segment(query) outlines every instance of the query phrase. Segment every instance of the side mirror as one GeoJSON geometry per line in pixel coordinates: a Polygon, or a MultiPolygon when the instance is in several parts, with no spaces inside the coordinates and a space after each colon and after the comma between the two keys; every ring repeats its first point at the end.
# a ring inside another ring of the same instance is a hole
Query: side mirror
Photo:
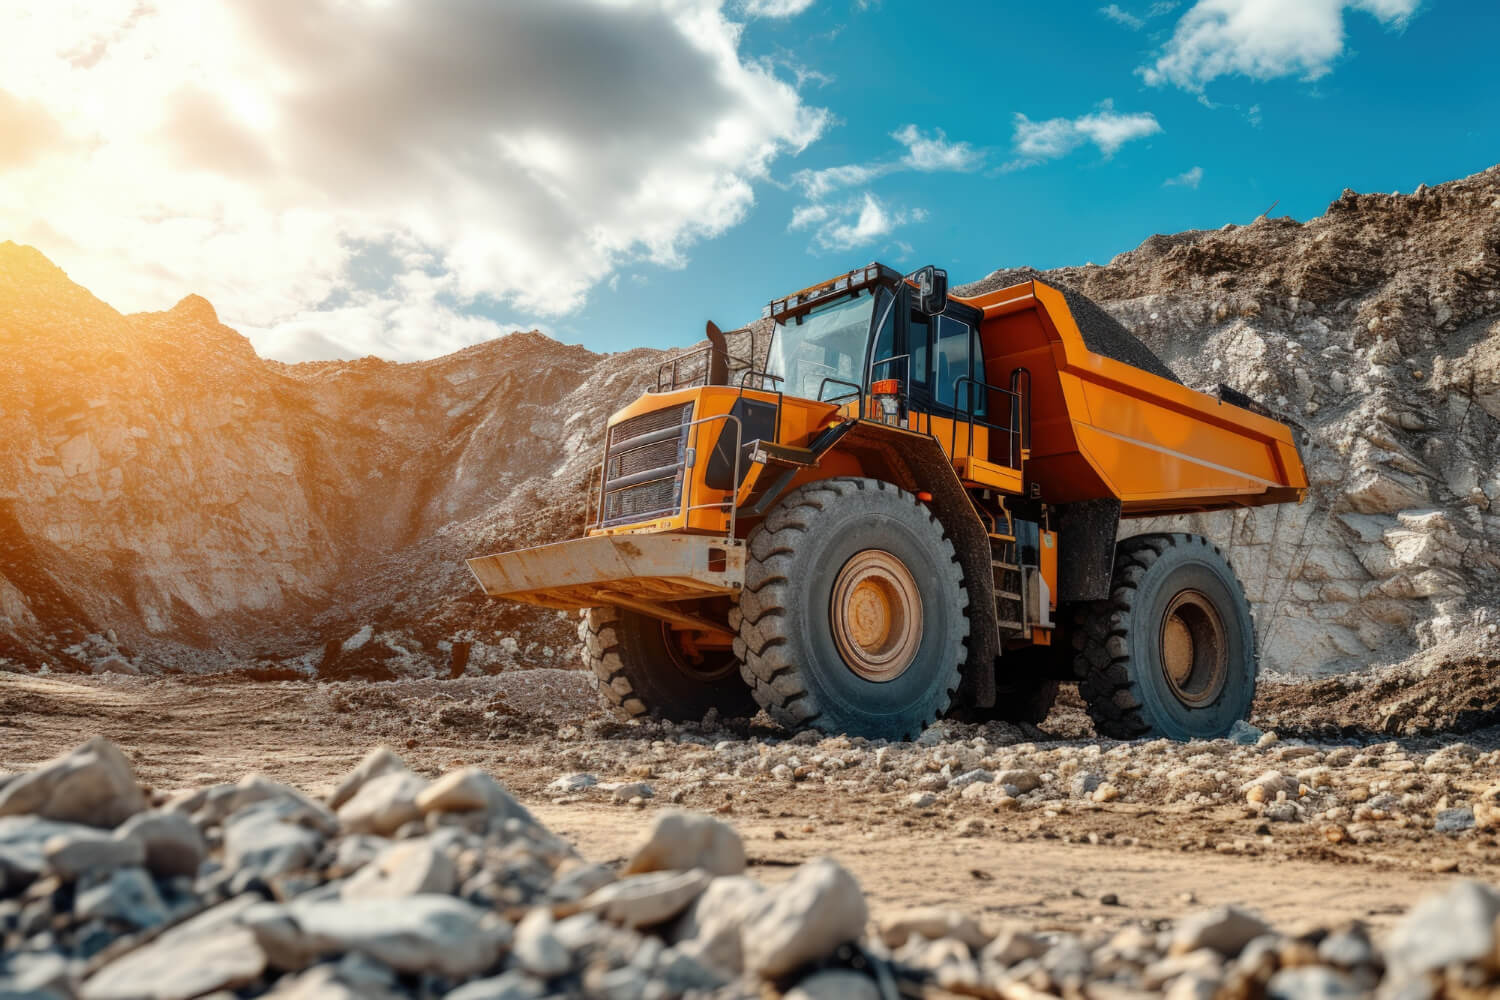
{"type": "Polygon", "coordinates": [[[913,273],[907,277],[916,284],[913,305],[916,310],[926,316],[933,316],[941,313],[945,310],[948,291],[947,272],[929,264],[913,273]]]}

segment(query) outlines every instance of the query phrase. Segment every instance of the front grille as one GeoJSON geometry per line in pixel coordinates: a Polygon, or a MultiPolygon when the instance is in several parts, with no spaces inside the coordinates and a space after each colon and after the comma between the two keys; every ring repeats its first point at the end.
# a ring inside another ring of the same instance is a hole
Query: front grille
{"type": "Polygon", "coordinates": [[[626,523],[676,513],[679,507],[684,454],[688,427],[692,414],[692,403],[654,411],[622,422],[609,429],[602,513],[604,524],[626,523]]]}
{"type": "Polygon", "coordinates": [[[605,521],[609,524],[642,520],[677,512],[680,480],[675,477],[650,482],[609,492],[606,497],[605,508],[605,521]]]}

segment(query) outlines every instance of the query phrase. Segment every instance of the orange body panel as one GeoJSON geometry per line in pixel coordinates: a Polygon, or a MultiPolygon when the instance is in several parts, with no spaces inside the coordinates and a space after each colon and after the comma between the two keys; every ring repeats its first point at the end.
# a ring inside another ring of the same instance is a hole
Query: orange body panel
{"type": "Polygon", "coordinates": [[[981,338],[988,380],[1003,383],[1019,367],[1031,373],[1031,440],[1024,478],[1049,502],[1059,503],[1107,497],[1119,498],[1125,516],[1209,510],[1301,500],[1307,486],[1306,473],[1288,426],[1089,350],[1061,293],[1040,282],[1029,282],[962,301],[984,311],[981,338]]]}

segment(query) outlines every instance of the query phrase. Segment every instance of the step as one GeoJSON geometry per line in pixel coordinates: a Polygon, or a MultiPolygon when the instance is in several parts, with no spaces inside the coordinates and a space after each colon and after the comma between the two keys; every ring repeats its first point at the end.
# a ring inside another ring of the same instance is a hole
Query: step
{"type": "Polygon", "coordinates": [[[1020,631],[1025,630],[1026,626],[1022,622],[1016,621],[999,621],[997,624],[999,628],[1020,631]]]}
{"type": "Polygon", "coordinates": [[[1003,569],[1012,572],[1019,572],[1021,568],[1019,564],[995,560],[992,560],[992,569],[1003,569]]]}
{"type": "Polygon", "coordinates": [[[750,461],[786,467],[814,467],[819,464],[817,456],[809,449],[762,440],[756,440],[749,443],[748,448],[750,461]]]}
{"type": "Polygon", "coordinates": [[[998,600],[1008,600],[1017,601],[1021,600],[1021,596],[1018,592],[1000,590],[996,590],[995,595],[998,600]]]}

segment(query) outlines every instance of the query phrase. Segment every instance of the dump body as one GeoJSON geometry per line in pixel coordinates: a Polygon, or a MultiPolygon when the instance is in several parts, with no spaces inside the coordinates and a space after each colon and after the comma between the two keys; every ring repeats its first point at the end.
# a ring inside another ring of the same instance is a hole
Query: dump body
{"type": "Polygon", "coordinates": [[[962,301],[983,311],[981,341],[991,382],[1024,367],[1030,374],[1030,436],[1024,478],[1047,502],[1058,503],[1117,497],[1125,517],[1212,510],[1301,500],[1308,483],[1292,430],[1282,423],[1090,350],[1061,292],[1035,280],[962,301]]]}

